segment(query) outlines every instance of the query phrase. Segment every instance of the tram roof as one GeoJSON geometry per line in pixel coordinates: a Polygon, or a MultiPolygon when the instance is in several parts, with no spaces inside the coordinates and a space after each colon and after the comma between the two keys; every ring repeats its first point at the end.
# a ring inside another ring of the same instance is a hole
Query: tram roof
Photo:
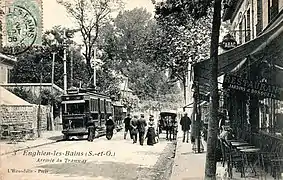
{"type": "Polygon", "coordinates": [[[110,99],[110,96],[100,93],[99,93],[96,91],[92,89],[83,89],[71,88],[67,90],[67,94],[66,94],[62,96],[82,95],[90,95],[99,97],[106,98],[110,99]]]}

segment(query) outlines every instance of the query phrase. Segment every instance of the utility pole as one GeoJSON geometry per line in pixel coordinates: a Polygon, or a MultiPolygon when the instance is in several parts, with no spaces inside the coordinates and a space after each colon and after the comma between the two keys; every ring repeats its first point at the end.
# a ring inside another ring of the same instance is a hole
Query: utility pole
{"type": "Polygon", "coordinates": [[[93,60],[92,59],[93,63],[92,61],[93,67],[93,84],[95,89],[96,87],[96,59],[97,47],[94,47],[93,60]]]}
{"type": "Polygon", "coordinates": [[[66,37],[67,39],[66,34],[66,30],[64,30],[64,36],[63,34],[64,41],[63,39],[64,53],[63,60],[64,72],[63,77],[64,75],[64,94],[66,94],[67,90],[67,66],[66,61],[67,59],[66,55],[67,57],[66,52],[66,37]]]}
{"type": "Polygon", "coordinates": [[[73,85],[73,49],[70,49],[70,74],[71,72],[70,77],[70,87],[74,86],[73,85]]]}
{"type": "Polygon", "coordinates": [[[37,121],[37,134],[39,139],[41,136],[41,102],[42,98],[41,95],[42,91],[41,93],[42,89],[42,69],[43,71],[42,66],[42,58],[40,61],[40,87],[39,91],[38,106],[37,121]]]}
{"type": "Polygon", "coordinates": [[[53,114],[54,114],[53,108],[55,107],[53,106],[54,100],[54,75],[55,71],[54,73],[55,69],[55,57],[56,53],[54,52],[51,54],[53,55],[52,62],[52,70],[51,85],[52,83],[51,90],[52,99],[51,106],[51,114],[50,118],[51,120],[50,124],[51,122],[50,130],[53,130],[54,128],[54,121],[53,117],[54,118],[53,114]]]}

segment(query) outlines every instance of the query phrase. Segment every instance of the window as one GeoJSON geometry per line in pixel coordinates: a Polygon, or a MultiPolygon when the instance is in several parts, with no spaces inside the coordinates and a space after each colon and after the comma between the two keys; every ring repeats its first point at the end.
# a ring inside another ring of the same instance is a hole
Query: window
{"type": "Polygon", "coordinates": [[[100,112],[104,112],[105,110],[104,104],[104,100],[100,100],[100,112]]]}
{"type": "Polygon", "coordinates": [[[246,33],[246,37],[245,41],[248,42],[246,41],[250,41],[251,37],[251,25],[250,12],[250,8],[247,12],[247,18],[246,33]]]}
{"type": "Polygon", "coordinates": [[[242,24],[243,24],[242,21],[239,23],[239,44],[242,44],[242,35],[243,37],[242,33],[243,31],[242,24]]]}
{"type": "Polygon", "coordinates": [[[269,0],[269,22],[273,20],[279,12],[278,3],[279,3],[278,0],[269,0]]]}
{"type": "Polygon", "coordinates": [[[99,110],[98,99],[94,99],[94,111],[98,111],[99,110]]]}
{"type": "Polygon", "coordinates": [[[83,103],[78,103],[74,104],[67,104],[66,107],[67,105],[67,109],[65,109],[65,105],[66,104],[62,104],[63,112],[63,113],[68,114],[83,114],[85,111],[85,104],[83,103]],[[66,110],[68,111],[65,111],[66,110]]]}
{"type": "Polygon", "coordinates": [[[263,0],[257,0],[257,18],[256,31],[256,35],[257,35],[261,32],[263,27],[262,28],[263,24],[263,19],[262,15],[263,16],[262,1],[263,0]]]}

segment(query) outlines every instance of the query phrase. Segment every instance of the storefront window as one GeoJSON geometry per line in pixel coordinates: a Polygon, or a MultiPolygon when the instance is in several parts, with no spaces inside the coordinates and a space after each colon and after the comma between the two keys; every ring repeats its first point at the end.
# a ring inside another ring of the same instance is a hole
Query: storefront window
{"type": "Polygon", "coordinates": [[[283,128],[283,115],[282,102],[277,100],[271,99],[265,99],[260,102],[259,114],[260,112],[260,130],[265,132],[277,135],[282,136],[283,128]]]}

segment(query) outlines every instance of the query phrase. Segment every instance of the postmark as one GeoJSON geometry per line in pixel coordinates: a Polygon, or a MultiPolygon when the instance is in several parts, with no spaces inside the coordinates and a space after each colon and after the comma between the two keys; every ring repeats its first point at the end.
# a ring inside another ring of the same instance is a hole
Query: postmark
{"type": "Polygon", "coordinates": [[[12,5],[14,6],[9,7],[7,12],[5,14],[5,30],[6,35],[5,37],[6,43],[5,47],[1,50],[1,53],[11,55],[18,55],[25,52],[26,51],[33,45],[36,40],[37,36],[37,22],[35,18],[33,16],[31,12],[29,12],[26,8],[16,5],[12,5]]]}

